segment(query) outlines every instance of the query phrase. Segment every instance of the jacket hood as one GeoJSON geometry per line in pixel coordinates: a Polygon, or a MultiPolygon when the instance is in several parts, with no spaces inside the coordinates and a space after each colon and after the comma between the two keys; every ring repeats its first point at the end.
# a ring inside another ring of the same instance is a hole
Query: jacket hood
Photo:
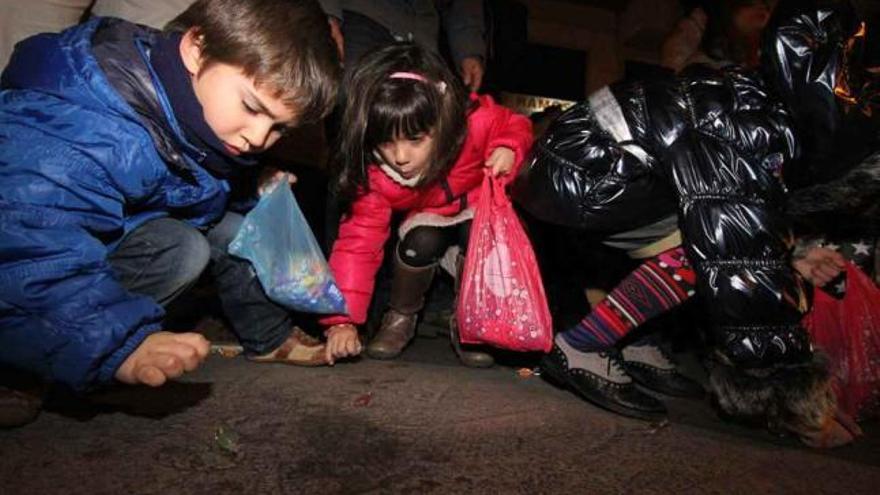
{"type": "Polygon", "coordinates": [[[766,28],[762,42],[762,67],[767,81],[790,110],[801,145],[801,154],[793,166],[786,169],[786,181],[795,188],[826,181],[839,176],[866,157],[877,145],[880,126],[880,74],[867,65],[865,53],[867,34],[865,25],[849,2],[836,0],[780,0],[766,28]]]}
{"type": "Polygon", "coordinates": [[[156,79],[148,62],[151,49],[160,32],[147,27],[112,18],[95,18],[87,22],[58,33],[45,33],[26,39],[18,44],[0,80],[3,89],[26,89],[51,94],[65,100],[76,102],[79,106],[109,113],[138,122],[151,136],[164,161],[180,172],[191,170],[192,166],[178,150],[185,149],[192,159],[198,161],[203,153],[186,142],[170,108],[170,104],[163,90],[154,83],[156,79]]]}

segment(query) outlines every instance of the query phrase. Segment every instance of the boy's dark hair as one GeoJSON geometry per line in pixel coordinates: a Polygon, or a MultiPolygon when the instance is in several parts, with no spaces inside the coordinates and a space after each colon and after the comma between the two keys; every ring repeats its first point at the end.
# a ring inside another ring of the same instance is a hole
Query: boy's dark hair
{"type": "Polygon", "coordinates": [[[198,38],[205,67],[217,62],[241,67],[246,75],[254,78],[257,86],[267,86],[288,105],[296,111],[298,124],[315,122],[328,114],[335,103],[341,71],[336,45],[331,37],[327,16],[315,0],[198,0],[165,27],[170,31],[186,31],[193,28],[198,38]]]}
{"type": "Polygon", "coordinates": [[[423,172],[418,185],[430,184],[447,172],[457,159],[466,131],[467,98],[463,87],[440,56],[412,43],[394,43],[363,58],[347,76],[343,85],[345,106],[334,165],[337,178],[336,191],[343,204],[349,204],[359,194],[368,190],[367,165],[376,161],[374,152],[380,144],[398,137],[408,138],[433,131],[434,146],[428,168],[423,172]],[[389,77],[396,72],[405,72],[424,77],[426,81],[389,77]]]}

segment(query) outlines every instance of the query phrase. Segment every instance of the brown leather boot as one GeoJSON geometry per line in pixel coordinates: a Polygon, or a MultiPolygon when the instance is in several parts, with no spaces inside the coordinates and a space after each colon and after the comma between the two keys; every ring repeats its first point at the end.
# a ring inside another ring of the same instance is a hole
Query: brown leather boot
{"type": "Polygon", "coordinates": [[[432,265],[425,267],[412,267],[402,262],[395,249],[393,270],[389,308],[383,317],[379,330],[366,348],[366,352],[369,357],[377,359],[392,359],[398,356],[412,339],[415,334],[418,313],[424,305],[424,295],[430,286],[434,276],[436,265],[432,265]]]}
{"type": "MultiPolygon", "coordinates": [[[[456,354],[463,365],[476,368],[486,368],[494,365],[494,358],[490,354],[476,350],[478,346],[462,345],[459,338],[455,307],[449,321],[450,337],[453,348],[456,354]]],[[[458,295],[464,266],[464,256],[459,254],[456,260],[455,295],[455,304],[457,304],[458,295]]]]}

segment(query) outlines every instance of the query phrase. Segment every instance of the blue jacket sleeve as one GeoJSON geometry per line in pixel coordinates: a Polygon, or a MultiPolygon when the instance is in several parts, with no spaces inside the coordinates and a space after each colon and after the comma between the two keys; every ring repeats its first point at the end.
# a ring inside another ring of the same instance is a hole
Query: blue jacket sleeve
{"type": "MultiPolygon", "coordinates": [[[[159,330],[163,309],[151,299],[130,293],[117,281],[107,259],[108,243],[121,235],[128,199],[143,196],[155,181],[143,172],[137,173],[101,142],[83,151],[30,127],[13,123],[12,113],[4,112],[3,117],[11,117],[0,128],[0,274],[0,362],[31,371],[80,391],[113,380],[117,368],[148,335],[159,330]],[[100,163],[117,163],[115,167],[104,167],[100,163]]],[[[48,108],[42,113],[30,112],[44,121],[72,134],[83,127],[65,126],[64,112],[50,112],[48,108]]],[[[115,134],[122,141],[125,134],[115,134]]],[[[28,122],[38,122],[34,116],[28,122]]]]}
{"type": "Polygon", "coordinates": [[[148,335],[159,330],[164,310],[149,298],[128,293],[114,278],[103,244],[80,228],[63,225],[39,224],[33,217],[21,222],[3,218],[5,235],[0,243],[3,252],[0,270],[0,361],[32,371],[81,391],[98,384],[112,381],[117,368],[148,335]]]}

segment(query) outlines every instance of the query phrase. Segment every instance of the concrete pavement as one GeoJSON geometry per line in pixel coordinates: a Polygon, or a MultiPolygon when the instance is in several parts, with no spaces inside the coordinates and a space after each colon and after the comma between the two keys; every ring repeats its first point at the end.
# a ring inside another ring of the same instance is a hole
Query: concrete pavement
{"type": "Polygon", "coordinates": [[[59,399],[32,424],[16,430],[0,431],[0,494],[68,493],[73,494],[303,493],[308,494],[399,493],[699,494],[775,493],[844,494],[876,493],[880,484],[880,428],[874,423],[865,424],[866,436],[855,445],[831,451],[804,449],[794,440],[723,422],[705,401],[666,400],[671,412],[668,424],[654,425],[613,415],[592,406],[534,376],[522,376],[516,371],[529,361],[476,371],[459,366],[444,338],[419,338],[398,361],[376,361],[365,359],[328,368],[304,368],[250,363],[242,358],[211,357],[202,369],[162,389],[120,388],[83,400],[59,399]]]}

